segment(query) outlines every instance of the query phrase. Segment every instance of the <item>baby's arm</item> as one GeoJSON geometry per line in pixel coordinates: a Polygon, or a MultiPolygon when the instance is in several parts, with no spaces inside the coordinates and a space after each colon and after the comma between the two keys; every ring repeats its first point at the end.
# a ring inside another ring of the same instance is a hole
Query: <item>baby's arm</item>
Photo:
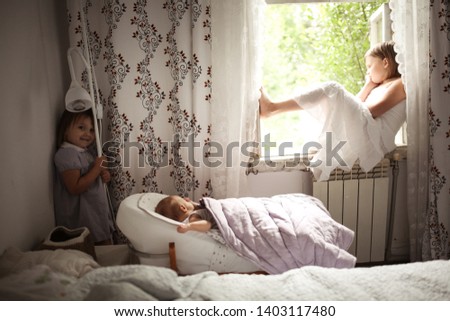
{"type": "Polygon", "coordinates": [[[65,185],[70,194],[78,195],[88,190],[88,189],[101,173],[105,169],[100,165],[107,159],[104,157],[97,157],[92,167],[85,175],[81,175],[80,169],[76,169],[68,170],[62,172],[62,177],[65,185]]]}
{"type": "Polygon", "coordinates": [[[191,215],[190,219],[188,224],[184,224],[180,225],[176,228],[179,233],[184,233],[188,231],[207,232],[211,229],[211,222],[210,222],[206,220],[200,219],[195,215],[191,215]]]}

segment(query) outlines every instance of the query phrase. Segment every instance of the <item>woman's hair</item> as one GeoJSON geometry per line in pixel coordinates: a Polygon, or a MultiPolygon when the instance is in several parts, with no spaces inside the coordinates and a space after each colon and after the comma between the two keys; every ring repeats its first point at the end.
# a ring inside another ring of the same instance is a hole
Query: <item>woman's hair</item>
{"type": "Polygon", "coordinates": [[[387,41],[386,42],[382,42],[369,49],[365,56],[365,57],[369,56],[376,57],[382,59],[387,59],[389,63],[389,71],[388,78],[396,78],[401,76],[398,70],[398,64],[396,60],[396,53],[394,49],[394,41],[387,41]]]}
{"type": "Polygon", "coordinates": [[[65,110],[64,111],[60,119],[59,124],[57,131],[57,139],[56,143],[58,148],[62,145],[65,140],[65,137],[67,129],[75,122],[82,117],[88,117],[93,121],[93,117],[92,110],[90,109],[85,111],[76,113],[65,110]]]}
{"type": "Polygon", "coordinates": [[[155,212],[173,220],[178,221],[179,219],[180,213],[180,209],[179,204],[175,197],[171,196],[168,196],[164,198],[156,205],[155,212]]]}

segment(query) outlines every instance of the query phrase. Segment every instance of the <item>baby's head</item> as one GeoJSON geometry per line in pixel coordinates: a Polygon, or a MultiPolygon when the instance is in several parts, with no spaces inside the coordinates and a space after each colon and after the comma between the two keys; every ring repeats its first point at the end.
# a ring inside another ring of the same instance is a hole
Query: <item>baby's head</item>
{"type": "Polygon", "coordinates": [[[158,203],[155,209],[155,212],[173,220],[178,221],[184,221],[187,217],[194,209],[194,204],[189,200],[176,195],[172,195],[164,198],[158,203]]]}
{"type": "Polygon", "coordinates": [[[382,60],[386,59],[388,63],[388,74],[387,78],[397,78],[401,76],[398,70],[398,64],[396,60],[396,53],[394,49],[394,41],[387,41],[379,43],[367,51],[364,57],[369,57],[367,56],[378,58],[382,60]]]}

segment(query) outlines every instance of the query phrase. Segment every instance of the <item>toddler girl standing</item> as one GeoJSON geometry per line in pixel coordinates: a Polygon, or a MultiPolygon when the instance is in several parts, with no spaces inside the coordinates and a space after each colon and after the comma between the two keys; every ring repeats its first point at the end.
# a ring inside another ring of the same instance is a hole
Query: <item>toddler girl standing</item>
{"type": "Polygon", "coordinates": [[[95,157],[92,149],[95,139],[92,110],[79,113],[64,111],[59,124],[57,140],[58,149],[55,155],[54,160],[57,169],[54,193],[55,211],[56,224],[70,228],[88,227],[96,245],[112,244],[112,234],[114,227],[105,188],[102,184],[110,181],[110,173],[101,163],[107,159],[103,157],[95,157]]]}

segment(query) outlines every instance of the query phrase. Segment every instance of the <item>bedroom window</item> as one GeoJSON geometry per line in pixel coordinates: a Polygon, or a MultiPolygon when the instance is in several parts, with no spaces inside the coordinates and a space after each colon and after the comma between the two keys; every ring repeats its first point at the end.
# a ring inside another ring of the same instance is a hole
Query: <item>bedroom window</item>
{"type": "MultiPolygon", "coordinates": [[[[335,2],[295,0],[266,0],[264,48],[263,87],[273,100],[283,100],[293,96],[296,89],[331,80],[341,83],[349,92],[356,94],[363,85],[366,71],[364,57],[365,52],[370,48],[370,44],[391,39],[388,0],[368,1],[343,1],[335,2]]],[[[266,159],[275,160],[279,158],[303,155],[312,151],[306,149],[320,131],[319,125],[308,113],[299,111],[276,115],[260,121],[261,156],[266,159]]],[[[401,132],[396,139],[396,144],[404,144],[403,136],[401,132]]]]}

